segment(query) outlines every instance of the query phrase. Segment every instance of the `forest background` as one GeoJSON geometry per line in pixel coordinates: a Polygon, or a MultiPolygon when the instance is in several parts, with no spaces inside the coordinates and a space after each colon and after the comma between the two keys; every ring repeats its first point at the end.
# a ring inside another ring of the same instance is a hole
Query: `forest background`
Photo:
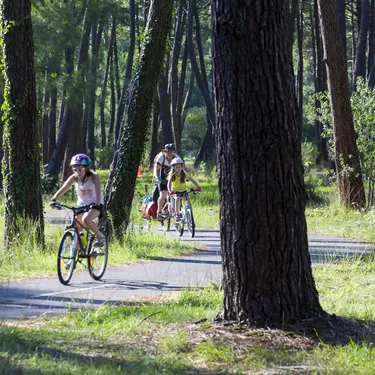
{"type": "MultiPolygon", "coordinates": [[[[149,6],[148,2],[127,1],[56,1],[48,2],[35,0],[32,4],[32,18],[35,52],[39,139],[43,161],[44,188],[49,189],[56,186],[57,176],[62,168],[64,181],[70,172],[68,166],[71,156],[79,152],[88,152],[98,169],[109,169],[116,149],[123,120],[128,86],[139,58],[149,6]]],[[[150,167],[154,157],[164,144],[174,142],[182,156],[192,157],[194,167],[198,167],[203,163],[211,171],[216,162],[212,135],[213,118],[210,7],[208,2],[193,2],[193,9],[186,1],[177,1],[174,5],[173,26],[169,33],[163,73],[154,99],[152,123],[146,136],[148,140],[143,159],[143,167],[150,167]]],[[[333,165],[333,157],[329,147],[330,113],[326,98],[327,84],[322,42],[316,1],[295,1],[290,2],[291,31],[293,43],[295,82],[302,132],[304,154],[309,165],[315,164],[328,171],[333,165]]],[[[351,91],[362,170],[371,187],[373,183],[373,130],[372,91],[375,81],[374,54],[375,48],[374,1],[349,1],[337,0],[337,8],[351,91]]],[[[374,201],[369,196],[368,204],[374,201]]]]}
{"type": "MultiPolygon", "coordinates": [[[[55,188],[61,168],[63,181],[70,173],[68,166],[71,156],[79,152],[87,152],[98,169],[108,169],[118,144],[121,125],[123,121],[128,85],[132,77],[142,47],[149,3],[133,1],[56,1],[48,2],[35,0],[32,4],[32,18],[35,52],[39,139],[43,161],[43,187],[48,190],[55,188]]],[[[164,144],[174,142],[182,157],[190,157],[195,168],[204,165],[210,172],[215,164],[215,152],[212,137],[212,124],[213,118],[210,8],[209,3],[200,1],[190,6],[188,2],[180,1],[174,3],[173,26],[168,35],[167,51],[164,61],[164,73],[160,78],[154,101],[151,125],[146,135],[147,143],[143,158],[143,168],[149,168],[155,156],[164,144]]],[[[302,131],[304,162],[307,169],[315,165],[325,172],[333,169],[334,159],[330,148],[331,116],[327,94],[327,81],[316,1],[290,1],[291,32],[293,43],[295,82],[302,131]]],[[[337,6],[341,37],[344,47],[348,77],[352,93],[352,105],[363,174],[369,185],[367,204],[372,205],[374,116],[372,90],[375,80],[374,56],[375,46],[374,1],[338,1],[337,6]]]]}

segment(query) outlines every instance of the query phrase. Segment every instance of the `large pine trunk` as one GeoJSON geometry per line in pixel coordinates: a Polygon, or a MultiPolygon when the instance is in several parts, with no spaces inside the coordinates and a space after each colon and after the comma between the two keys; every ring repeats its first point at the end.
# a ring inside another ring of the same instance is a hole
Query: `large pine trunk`
{"type": "Polygon", "coordinates": [[[290,36],[287,19],[288,15],[288,2],[273,2],[271,6],[268,0],[236,1],[212,0],[214,92],[216,111],[215,134],[217,150],[221,215],[221,248],[223,263],[224,303],[223,318],[251,324],[280,326],[287,322],[317,316],[322,313],[312,275],[310,256],[308,250],[307,231],[305,217],[303,170],[301,159],[301,130],[299,125],[293,80],[290,36]]]}
{"type": "Polygon", "coordinates": [[[5,213],[5,245],[9,247],[19,232],[20,219],[26,218],[34,220],[37,224],[37,239],[42,245],[44,241],[44,226],[40,174],[40,166],[37,123],[36,92],[36,83],[34,67],[32,22],[31,21],[31,5],[30,0],[3,0],[1,10],[1,18],[4,25],[11,25],[2,30],[5,57],[4,68],[6,79],[5,99],[8,108],[4,112],[4,165],[3,169],[4,181],[5,213]]]}

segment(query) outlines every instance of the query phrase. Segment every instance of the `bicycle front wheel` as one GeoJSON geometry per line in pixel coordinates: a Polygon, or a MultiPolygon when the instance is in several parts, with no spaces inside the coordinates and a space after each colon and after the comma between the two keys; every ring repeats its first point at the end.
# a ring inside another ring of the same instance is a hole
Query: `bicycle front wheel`
{"type": "Polygon", "coordinates": [[[179,235],[180,236],[182,236],[184,232],[184,214],[183,210],[181,210],[181,214],[183,218],[182,219],[177,221],[175,216],[175,228],[179,235]]]}
{"type": "Polygon", "coordinates": [[[90,276],[95,280],[100,280],[104,274],[106,269],[108,258],[108,246],[107,239],[105,238],[103,247],[96,247],[94,241],[90,241],[90,245],[88,251],[88,268],[90,276]]]}
{"type": "Polygon", "coordinates": [[[190,209],[189,208],[186,212],[186,214],[187,226],[191,237],[193,238],[195,235],[195,224],[192,210],[190,209]]]}
{"type": "Polygon", "coordinates": [[[67,230],[63,235],[61,239],[58,252],[57,267],[58,277],[61,283],[67,286],[72,277],[76,262],[76,245],[75,234],[67,230]]]}

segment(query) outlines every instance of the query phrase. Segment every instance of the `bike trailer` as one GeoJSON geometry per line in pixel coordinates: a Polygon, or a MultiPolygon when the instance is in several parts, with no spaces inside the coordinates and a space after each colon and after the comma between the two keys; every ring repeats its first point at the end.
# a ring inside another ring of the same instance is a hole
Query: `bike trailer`
{"type": "Polygon", "coordinates": [[[154,202],[152,201],[147,204],[145,212],[145,218],[147,218],[156,219],[157,215],[157,204],[154,202]]]}

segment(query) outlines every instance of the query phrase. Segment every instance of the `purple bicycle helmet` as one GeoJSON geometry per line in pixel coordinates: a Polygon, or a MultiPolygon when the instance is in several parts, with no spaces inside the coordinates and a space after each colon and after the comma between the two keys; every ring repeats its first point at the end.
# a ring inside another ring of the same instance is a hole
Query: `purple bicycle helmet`
{"type": "Polygon", "coordinates": [[[89,167],[91,163],[91,161],[90,157],[85,154],[81,154],[83,153],[79,154],[78,154],[72,157],[70,164],[70,166],[82,165],[86,167],[89,167]]]}

